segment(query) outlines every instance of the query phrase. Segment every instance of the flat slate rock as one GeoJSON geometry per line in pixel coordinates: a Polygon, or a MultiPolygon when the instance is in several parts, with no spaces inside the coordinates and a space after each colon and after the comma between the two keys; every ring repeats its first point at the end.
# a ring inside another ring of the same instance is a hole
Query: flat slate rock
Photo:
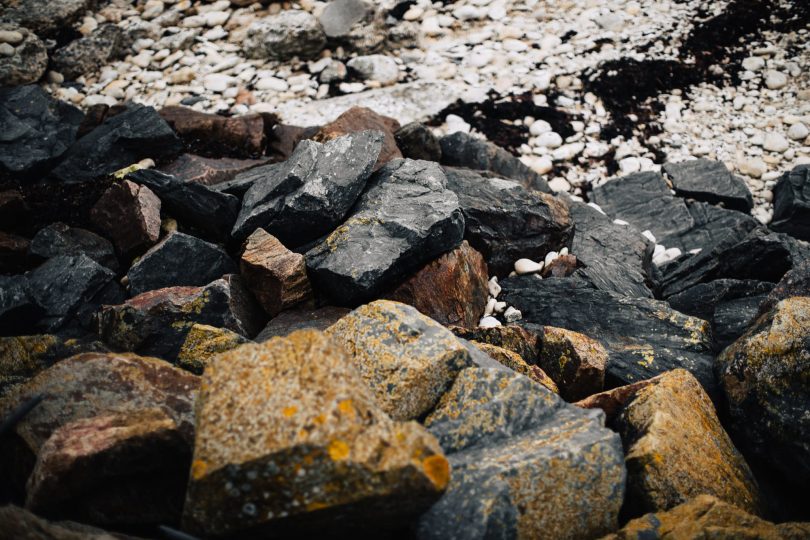
{"type": "Polygon", "coordinates": [[[696,249],[709,250],[716,246],[742,240],[748,233],[761,225],[756,219],[747,214],[714,206],[703,202],[687,202],[686,206],[693,223],[689,229],[676,234],[657,239],[659,243],[664,245],[668,248],[677,247],[685,253],[696,249]]]}
{"type": "Polygon", "coordinates": [[[608,352],[609,358],[606,369],[605,387],[625,385],[649,378],[675,368],[686,368],[698,379],[711,396],[716,386],[712,369],[713,355],[709,323],[703,320],[685,315],[674,310],[665,302],[644,298],[633,298],[591,288],[574,278],[552,278],[540,280],[533,276],[517,276],[501,281],[503,290],[498,298],[521,310],[523,317],[522,325],[533,331],[547,325],[579,332],[601,343],[608,352]]]}
{"type": "Polygon", "coordinates": [[[316,290],[338,305],[354,306],[373,298],[438,256],[459,246],[464,235],[464,219],[457,195],[447,188],[447,179],[437,163],[412,160],[394,160],[382,167],[369,182],[368,190],[360,197],[351,216],[339,227],[306,254],[309,277],[316,290]]]}
{"type": "Polygon", "coordinates": [[[748,187],[742,179],[732,174],[722,162],[706,159],[698,159],[674,163],[667,163],[663,165],[663,170],[669,177],[677,195],[712,204],[722,203],[726,208],[748,213],[753,207],[753,197],[748,187]]]}
{"type": "Polygon", "coordinates": [[[772,221],[769,226],[772,230],[789,234],[795,237],[810,242],[810,165],[800,165],[782,176],[779,181],[773,189],[774,212],[772,221]]]}
{"type": "Polygon", "coordinates": [[[39,230],[30,243],[29,254],[46,259],[60,255],[76,255],[83,254],[116,273],[120,267],[112,243],[92,232],[81,228],[71,227],[61,222],[57,222],[39,230]]]}
{"type": "Polygon", "coordinates": [[[258,182],[262,182],[266,179],[271,178],[286,165],[283,163],[273,163],[258,166],[238,173],[232,178],[226,181],[210,186],[215,191],[236,196],[241,200],[252,186],[258,182]]]}
{"type": "Polygon", "coordinates": [[[795,265],[784,275],[767,296],[760,306],[759,313],[761,315],[770,311],[779,301],[795,296],[805,296],[810,297],[810,259],[795,265]]]}

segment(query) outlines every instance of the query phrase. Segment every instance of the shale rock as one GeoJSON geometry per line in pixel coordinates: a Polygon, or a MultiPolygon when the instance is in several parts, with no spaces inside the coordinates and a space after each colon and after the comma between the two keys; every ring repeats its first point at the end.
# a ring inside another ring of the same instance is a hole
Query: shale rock
{"type": "Polygon", "coordinates": [[[123,57],[129,50],[131,43],[125,31],[115,24],[107,23],[100,26],[88,36],[77,39],[56,50],[51,58],[55,69],[69,80],[74,80],[86,74],[94,73],[110,63],[123,57]]]}
{"type": "Polygon", "coordinates": [[[246,159],[224,158],[215,159],[192,154],[183,154],[175,160],[161,167],[161,172],[177,177],[182,181],[212,186],[233,180],[239,173],[267,163],[267,159],[246,159]]]}
{"type": "Polygon", "coordinates": [[[396,160],[387,164],[374,175],[366,192],[360,197],[351,216],[319,244],[306,253],[309,276],[316,290],[337,304],[351,306],[372,299],[432,259],[457,247],[463,241],[464,219],[456,195],[446,188],[446,178],[437,164],[423,161],[396,160]]]}
{"type": "Polygon", "coordinates": [[[312,15],[304,11],[288,10],[275,15],[266,16],[259,21],[252,24],[247,31],[247,36],[242,45],[247,55],[252,58],[266,58],[276,60],[287,60],[297,57],[304,59],[317,56],[326,45],[326,36],[317,19],[312,15]]]}
{"type": "Polygon", "coordinates": [[[395,140],[398,147],[402,153],[406,158],[440,162],[442,155],[442,150],[438,139],[428,127],[423,124],[417,122],[413,122],[402,127],[395,132],[395,140]]]}
{"type": "Polygon", "coordinates": [[[261,332],[255,338],[255,342],[264,342],[274,337],[283,337],[297,330],[310,329],[324,331],[352,310],[347,308],[328,306],[315,309],[310,307],[300,306],[282,312],[271,320],[261,332]]]}
{"type": "Polygon", "coordinates": [[[810,166],[801,165],[784,174],[773,190],[774,213],[770,228],[776,231],[786,233],[803,240],[810,241],[810,166]]]}
{"type": "Polygon", "coordinates": [[[803,296],[810,297],[810,261],[804,261],[794,267],[783,276],[760,306],[759,311],[759,315],[765,314],[773,309],[779,301],[795,296],[803,296]]]}
{"type": "Polygon", "coordinates": [[[263,183],[268,179],[272,177],[285,166],[285,163],[267,163],[238,173],[230,180],[211,186],[213,190],[235,196],[241,200],[253,185],[259,183],[263,183]]]}
{"type": "Polygon", "coordinates": [[[745,213],[713,206],[709,204],[700,202],[687,202],[686,206],[692,221],[689,229],[663,238],[657,238],[658,242],[668,247],[677,247],[684,252],[699,249],[708,251],[743,240],[748,233],[760,226],[756,219],[745,213]]]}
{"type": "Polygon", "coordinates": [[[160,218],[161,201],[149,188],[124,180],[115,183],[107,189],[91,210],[90,219],[97,229],[110,237],[117,250],[127,258],[135,255],[157,242],[160,234],[161,216],[160,218]]]}
{"type": "Polygon", "coordinates": [[[675,163],[665,163],[663,169],[670,179],[677,195],[712,204],[722,203],[726,208],[748,213],[753,207],[753,197],[745,182],[740,178],[731,173],[722,162],[705,159],[699,159],[675,163]]]}
{"type": "Polygon", "coordinates": [[[559,394],[559,389],[554,381],[539,367],[535,365],[529,365],[519,354],[504,348],[494,345],[486,343],[481,343],[473,341],[472,344],[484,353],[501,364],[516,372],[521,374],[538,383],[556,394],[559,394]]]}
{"type": "Polygon", "coordinates": [[[664,374],[628,385],[622,386],[594,394],[586,398],[575,403],[576,406],[588,409],[600,409],[605,413],[607,425],[613,427],[617,417],[640,390],[654,384],[669,372],[665,372],[664,374]]]}
{"type": "Polygon", "coordinates": [[[356,309],[329,328],[326,332],[338,343],[344,345],[356,368],[374,394],[382,409],[395,420],[416,420],[431,410],[452,382],[458,372],[470,364],[469,353],[463,344],[448,330],[410,306],[385,300],[379,300],[356,309]]]}
{"type": "Polygon", "coordinates": [[[384,135],[381,149],[373,170],[377,170],[391,160],[403,157],[397,145],[394,134],[400,127],[399,123],[393,118],[381,115],[366,107],[352,107],[340,115],[332,122],[321,127],[314,137],[314,141],[325,142],[346,135],[370,130],[379,132],[384,135]]]}
{"type": "Polygon", "coordinates": [[[18,26],[0,23],[0,30],[9,31],[16,31],[24,35],[22,42],[13,47],[13,52],[10,56],[0,55],[0,87],[10,87],[35,83],[42,77],[48,67],[48,56],[46,46],[33,32],[18,26]]]}
{"type": "MultiPolygon", "coordinates": [[[[256,114],[228,117],[205,113],[181,106],[169,106],[160,110],[160,115],[178,135],[190,152],[208,157],[217,158],[224,156],[235,158],[255,158],[262,155],[266,142],[266,132],[265,118],[261,115],[256,114]]],[[[271,117],[269,122],[274,123],[271,117]]]]}
{"type": "Polygon", "coordinates": [[[189,330],[177,357],[177,365],[196,374],[202,374],[205,368],[217,354],[233,349],[250,341],[244,337],[230,330],[202,324],[194,324],[189,330]]]}
{"type": "Polygon", "coordinates": [[[29,293],[26,276],[20,275],[14,275],[8,276],[0,275],[0,335],[18,335],[30,332],[30,328],[45,312],[29,293]]]}
{"type": "Polygon", "coordinates": [[[46,259],[61,255],[85,255],[98,263],[114,272],[118,272],[119,264],[113,246],[109,241],[85,229],[70,227],[64,223],[56,222],[42,229],[35,235],[31,241],[29,252],[32,255],[46,259]]]}
{"type": "Polygon", "coordinates": [[[416,515],[427,508],[443,491],[449,480],[449,467],[435,439],[415,422],[393,422],[379,407],[342,348],[318,331],[305,330],[258,345],[246,345],[218,356],[206,370],[202,392],[197,403],[197,427],[194,458],[184,514],[185,527],[200,535],[239,535],[242,531],[291,537],[312,534],[326,526],[334,533],[352,526],[370,531],[416,515]],[[231,486],[241,486],[237,497],[231,486]]]}
{"type": "Polygon", "coordinates": [[[608,354],[602,345],[582,334],[560,328],[545,326],[540,334],[542,345],[538,360],[538,364],[558,386],[560,395],[567,401],[576,401],[602,390],[604,385],[605,371],[608,360],[608,354]]]}
{"type": "Polygon", "coordinates": [[[203,286],[223,276],[237,271],[237,266],[224,250],[217,246],[192,236],[178,232],[173,232],[144,254],[130,269],[127,275],[131,292],[134,296],[148,291],[162,288],[180,286],[203,286]]]}

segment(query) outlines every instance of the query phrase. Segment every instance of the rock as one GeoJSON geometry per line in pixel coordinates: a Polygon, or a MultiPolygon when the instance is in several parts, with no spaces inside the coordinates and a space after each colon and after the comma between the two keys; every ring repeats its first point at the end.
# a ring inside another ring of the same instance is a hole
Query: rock
{"type": "Polygon", "coordinates": [[[104,193],[90,211],[90,219],[97,229],[109,235],[118,252],[127,257],[140,253],[159,240],[161,219],[160,217],[161,201],[150,189],[126,180],[114,183],[104,193]]]}
{"type": "Polygon", "coordinates": [[[787,77],[785,74],[775,70],[768,70],[765,74],[765,83],[768,88],[773,90],[783,88],[787,83],[787,77]]]}
{"type": "Polygon", "coordinates": [[[531,169],[510,153],[488,141],[477,139],[465,133],[458,132],[440,138],[441,154],[441,163],[446,166],[466,168],[481,171],[488,171],[498,176],[514,180],[528,188],[551,193],[546,180],[531,169]]]}
{"type": "Polygon", "coordinates": [[[760,305],[758,315],[762,315],[771,311],[779,301],[795,296],[805,296],[810,297],[810,261],[803,261],[785,273],[778,283],[774,287],[760,305]]]}
{"type": "Polygon", "coordinates": [[[251,175],[268,175],[251,186],[245,194],[242,207],[232,232],[234,238],[240,240],[247,238],[255,229],[262,227],[286,246],[294,248],[311,241],[329,232],[343,220],[354,204],[364,187],[379,154],[384,136],[378,132],[366,131],[338,138],[323,144],[306,140],[299,143],[293,155],[280,167],[266,166],[251,170],[251,175]]]}
{"type": "Polygon", "coordinates": [[[374,55],[360,56],[353,58],[346,64],[349,69],[357,73],[361,79],[376,81],[384,85],[390,85],[396,83],[399,78],[399,67],[393,58],[379,54],[374,55]]]}
{"type": "Polygon", "coordinates": [[[528,364],[535,365],[542,345],[537,335],[529,332],[521,326],[513,325],[508,325],[495,328],[465,328],[454,326],[448,328],[458,337],[480,344],[490,344],[508,350],[517,354],[528,364]]]}
{"type": "Polygon", "coordinates": [[[511,271],[515,260],[522,258],[542,259],[548,251],[567,245],[573,232],[573,226],[566,204],[561,200],[547,194],[525,188],[518,182],[493,176],[485,176],[470,170],[445,168],[448,180],[448,188],[457,194],[466,222],[465,238],[472,246],[483,254],[492,274],[503,275],[511,271]]]}
{"type": "Polygon", "coordinates": [[[10,504],[0,508],[0,529],[11,538],[29,540],[39,540],[45,538],[52,540],[110,540],[114,538],[125,539],[121,534],[114,536],[109,533],[100,529],[69,521],[55,522],[49,522],[19,507],[10,504]]]}
{"type": "Polygon", "coordinates": [[[519,275],[532,274],[539,273],[543,269],[544,263],[542,262],[538,263],[529,259],[523,258],[516,261],[514,265],[514,271],[519,275]]]}
{"type": "Polygon", "coordinates": [[[306,253],[308,273],[315,289],[338,305],[352,306],[372,299],[410,274],[424,264],[461,244],[464,227],[464,219],[456,195],[446,187],[446,178],[438,165],[431,162],[407,160],[395,160],[382,167],[370,180],[367,190],[358,200],[349,218],[321,242],[306,253]]]}
{"type": "Polygon", "coordinates": [[[415,422],[394,422],[381,410],[341,347],[318,331],[305,330],[258,345],[246,345],[218,356],[205,372],[203,389],[197,404],[197,430],[193,464],[184,513],[185,528],[198,535],[240,535],[248,530],[265,535],[308,536],[325,527],[336,534],[361,525],[366,533],[395,525],[422,512],[442,493],[449,480],[449,467],[435,439],[415,422]]]}
{"type": "Polygon", "coordinates": [[[235,196],[241,200],[253,185],[259,183],[263,183],[270,178],[287,165],[283,163],[274,163],[264,164],[239,173],[234,176],[232,180],[226,181],[210,187],[213,190],[235,196]]]}
{"type": "Polygon", "coordinates": [[[396,144],[405,158],[440,162],[442,155],[441,146],[438,139],[428,127],[421,123],[417,122],[412,122],[397,130],[394,135],[396,144]]]}
{"type": "Polygon", "coordinates": [[[289,60],[296,56],[303,59],[314,57],[320,53],[326,43],[326,37],[324,31],[316,18],[312,15],[304,11],[287,10],[275,15],[269,15],[254,23],[248,28],[246,37],[242,45],[247,56],[251,58],[264,58],[276,60],[289,60]]]}
{"type": "Polygon", "coordinates": [[[23,272],[29,267],[28,256],[29,247],[30,243],[28,239],[11,233],[0,231],[0,273],[14,274],[23,272]]]}
{"type": "Polygon", "coordinates": [[[539,367],[535,365],[530,365],[517,353],[501,347],[487,343],[481,343],[473,341],[472,344],[479,349],[479,350],[509,369],[521,374],[538,383],[552,392],[559,395],[559,390],[555,382],[539,367]]]}
{"type": "Polygon", "coordinates": [[[552,278],[539,280],[532,276],[517,276],[503,280],[503,300],[521,310],[524,326],[533,331],[539,326],[551,326],[579,332],[597,341],[607,350],[609,358],[606,368],[605,385],[610,386],[624,385],[643,380],[672,369],[683,368],[691,372],[712,396],[716,386],[712,370],[713,357],[708,322],[673,311],[666,303],[646,298],[633,298],[591,288],[573,278],[552,278]]]}
{"type": "Polygon", "coordinates": [[[78,129],[83,117],[82,112],[68,104],[56,100],[38,86],[21,86],[8,88],[0,88],[0,115],[3,119],[4,126],[4,136],[0,144],[0,171],[22,176],[41,173],[50,167],[74,143],[78,129]]]}
{"type": "Polygon", "coordinates": [[[122,304],[104,306],[99,317],[99,332],[103,341],[117,348],[160,357],[168,361],[175,360],[194,322],[231,330],[247,338],[257,335],[265,320],[261,310],[238,276],[228,275],[203,287],[174,287],[147,292],[132,298],[122,304]]]}
{"type": "Polygon", "coordinates": [[[690,228],[665,237],[659,237],[658,241],[667,247],[676,247],[685,252],[697,249],[709,251],[718,247],[742,240],[747,234],[759,225],[756,219],[747,214],[714,206],[700,202],[688,202],[686,207],[691,219],[690,228]]]}
{"type": "Polygon", "coordinates": [[[153,108],[130,103],[124,111],[106,119],[102,124],[83,137],[70,147],[59,164],[51,173],[57,179],[64,182],[76,182],[87,181],[109,174],[146,158],[150,158],[156,161],[175,157],[183,150],[182,143],[166,123],[153,108]]]}
{"type": "Polygon", "coordinates": [[[141,169],[126,175],[127,180],[148,188],[159,197],[163,208],[181,222],[192,226],[216,239],[222,240],[227,238],[239,211],[240,201],[235,196],[213,190],[201,184],[184,182],[177,178],[152,169],[141,169]]]}
{"type": "Polygon", "coordinates": [[[183,154],[167,165],[161,167],[160,171],[178,178],[182,181],[210,186],[221,184],[234,179],[239,173],[267,163],[267,159],[244,159],[224,158],[216,159],[190,154],[183,154]]]}
{"type": "Polygon", "coordinates": [[[608,361],[608,353],[598,342],[582,334],[560,328],[544,326],[540,338],[542,344],[537,363],[558,386],[560,395],[567,401],[576,401],[603,390],[606,365],[608,361]]]}
{"type": "Polygon", "coordinates": [[[574,405],[588,409],[600,409],[605,413],[607,426],[614,426],[617,417],[623,410],[626,404],[630,402],[639,390],[656,383],[660,379],[670,372],[665,372],[664,374],[628,385],[618,387],[595,394],[591,395],[584,399],[576,402],[574,405]]]}
{"type": "Polygon", "coordinates": [[[461,246],[429,263],[388,294],[386,298],[413,306],[422,313],[444,325],[456,325],[470,328],[475,327],[487,303],[487,286],[488,278],[486,264],[482,256],[464,240],[461,246]]]}
{"type": "Polygon", "coordinates": [[[28,29],[41,36],[50,37],[55,34],[61,29],[66,28],[79,19],[95,2],[91,0],[56,0],[44,4],[38,0],[18,0],[11,4],[4,4],[4,18],[28,29]]]}
{"type": "Polygon", "coordinates": [[[237,266],[223,249],[218,246],[180,232],[172,232],[142,256],[129,270],[127,274],[130,290],[134,296],[147,291],[176,286],[203,286],[227,274],[237,272],[237,266]]]}
{"type": "Polygon", "coordinates": [[[772,230],[789,234],[802,240],[810,241],[810,165],[800,165],[782,176],[773,189],[773,196],[774,210],[772,222],[769,226],[772,230]]]}
{"type": "Polygon", "coordinates": [[[379,300],[360,307],[341,319],[326,331],[336,342],[344,345],[359,373],[370,387],[382,409],[395,420],[414,420],[430,411],[461,369],[471,364],[468,351],[451,332],[409,306],[385,300],[379,300]]]}
{"type": "Polygon", "coordinates": [[[765,134],[763,145],[763,148],[768,151],[782,153],[786,151],[789,147],[789,143],[785,137],[779,133],[775,132],[769,132],[765,134]]]}
{"type": "Polygon", "coordinates": [[[45,44],[32,32],[25,30],[25,35],[20,31],[15,30],[16,26],[0,23],[0,31],[15,32],[21,39],[17,46],[5,45],[11,50],[9,55],[0,55],[0,87],[10,87],[35,83],[42,77],[48,67],[48,56],[45,44]]]}
{"type": "Polygon", "coordinates": [[[205,113],[181,106],[169,106],[160,109],[160,115],[178,135],[190,152],[212,158],[227,156],[233,158],[256,158],[262,155],[266,144],[266,133],[275,123],[274,117],[256,114],[228,117],[205,113]]]}
{"type": "Polygon", "coordinates": [[[348,77],[348,69],[344,63],[336,60],[334,60],[319,73],[319,81],[323,84],[331,84],[343,81],[348,77]]]}
{"type": "Polygon", "coordinates": [[[280,312],[306,300],[312,296],[312,290],[306,274],[306,266],[304,256],[290,251],[274,237],[261,229],[257,229],[247,240],[240,262],[240,271],[247,285],[254,294],[265,311],[273,318],[280,312]]]}
{"type": "Polygon", "coordinates": [[[101,25],[88,36],[77,39],[58,49],[52,55],[53,68],[69,80],[74,80],[84,75],[92,74],[98,71],[103,67],[125,56],[130,48],[131,42],[127,35],[125,30],[114,24],[109,23],[101,25]]]}
{"type": "Polygon", "coordinates": [[[770,312],[763,316],[740,338],[717,357],[716,368],[727,402],[731,430],[744,453],[776,470],[783,480],[798,486],[806,484],[810,478],[810,420],[800,412],[810,397],[810,357],[808,345],[810,341],[810,297],[794,297],[780,301],[770,312]]]}
{"type": "Polygon", "coordinates": [[[551,262],[551,263],[544,267],[541,273],[541,277],[567,277],[575,273],[579,265],[577,257],[575,255],[567,254],[556,257],[551,262]]]}
{"type": "Polygon", "coordinates": [[[328,3],[319,18],[319,20],[327,37],[332,38],[342,37],[348,34],[352,27],[357,23],[362,21],[367,18],[372,8],[368,3],[362,0],[337,0],[328,3]]]}
{"type": "Polygon", "coordinates": [[[202,374],[205,368],[217,354],[230,350],[249,342],[246,338],[230,330],[202,324],[193,324],[188,332],[177,356],[177,366],[197,374],[202,374]]]}
{"type": "Polygon", "coordinates": [[[377,170],[391,160],[403,157],[396,143],[394,133],[401,127],[395,119],[377,114],[373,110],[362,107],[353,107],[340,115],[335,121],[322,126],[313,139],[319,142],[326,142],[351,133],[357,133],[368,130],[381,132],[384,136],[381,149],[373,170],[377,170]]]}
{"type": "Polygon", "coordinates": [[[44,311],[29,293],[27,279],[22,275],[0,275],[0,335],[19,335],[30,332],[30,328],[42,317],[44,311]]]}
{"type": "Polygon", "coordinates": [[[264,342],[274,337],[283,337],[296,330],[311,329],[321,331],[325,330],[351,311],[347,308],[328,306],[315,309],[304,306],[300,306],[289,310],[284,311],[272,319],[260,333],[255,338],[255,342],[264,342]]]}
{"type": "Polygon", "coordinates": [[[791,140],[802,141],[807,138],[810,134],[810,130],[805,124],[801,122],[797,122],[791,126],[788,130],[787,135],[791,140]]]}
{"type": "Polygon", "coordinates": [[[460,373],[452,387],[426,421],[426,425],[439,440],[451,460],[453,474],[446,494],[420,519],[416,536],[421,539],[539,538],[551,532],[558,538],[593,538],[615,529],[624,489],[624,468],[620,442],[617,435],[603,427],[603,414],[599,411],[582,411],[566,404],[557,396],[526,377],[510,371],[469,367],[460,373]]]}
{"type": "Polygon", "coordinates": [[[722,162],[705,159],[698,159],[676,163],[667,163],[662,167],[671,180],[677,195],[713,204],[723,203],[725,207],[747,213],[753,208],[753,197],[745,182],[731,173],[722,162]]]}
{"type": "Polygon", "coordinates": [[[698,495],[709,494],[754,514],[761,512],[759,489],[748,465],[734,446],[718,420],[713,404],[696,379],[688,371],[676,369],[661,376],[653,383],[638,390],[615,420],[624,445],[628,475],[625,509],[630,517],[670,509],[698,495]]]}
{"type": "Polygon", "coordinates": [[[29,252],[34,256],[46,259],[61,255],[85,255],[99,264],[117,273],[119,265],[113,246],[109,241],[85,229],[71,227],[58,221],[38,231],[31,241],[29,252]]]}

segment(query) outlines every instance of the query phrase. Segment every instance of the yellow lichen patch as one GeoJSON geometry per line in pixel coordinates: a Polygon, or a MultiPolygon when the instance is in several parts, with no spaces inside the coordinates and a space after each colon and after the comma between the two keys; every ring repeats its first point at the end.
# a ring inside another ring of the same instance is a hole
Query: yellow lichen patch
{"type": "Polygon", "coordinates": [[[334,439],[330,444],[328,450],[330,456],[333,461],[342,461],[349,457],[350,449],[348,445],[345,441],[338,439],[334,439]]]}
{"type": "Polygon", "coordinates": [[[193,461],[191,469],[191,474],[193,479],[198,480],[204,476],[208,468],[208,464],[204,461],[199,459],[193,461]]]}
{"type": "Polygon", "coordinates": [[[288,407],[283,408],[282,413],[285,417],[289,418],[295,415],[297,411],[297,407],[293,406],[288,406],[288,407]]]}
{"type": "Polygon", "coordinates": [[[342,414],[346,415],[350,415],[354,416],[356,413],[353,403],[351,399],[346,399],[338,402],[338,409],[342,414]]]}
{"type": "Polygon", "coordinates": [[[424,473],[430,480],[438,490],[444,490],[448,485],[450,477],[450,466],[448,461],[443,455],[433,455],[423,460],[422,464],[424,473]]]}
{"type": "Polygon", "coordinates": [[[329,505],[325,503],[316,501],[315,501],[308,503],[306,506],[306,510],[310,512],[322,509],[327,508],[329,505]]]}

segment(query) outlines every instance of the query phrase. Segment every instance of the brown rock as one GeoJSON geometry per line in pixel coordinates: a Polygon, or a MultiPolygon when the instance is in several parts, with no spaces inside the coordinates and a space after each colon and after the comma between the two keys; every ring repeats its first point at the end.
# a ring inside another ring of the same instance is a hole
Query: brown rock
{"type": "Polygon", "coordinates": [[[28,239],[6,232],[0,231],[0,273],[20,273],[24,272],[28,265],[28,250],[30,243],[28,239]]]}
{"type": "Polygon", "coordinates": [[[527,363],[531,365],[536,364],[542,344],[537,335],[520,326],[514,325],[505,325],[493,328],[483,328],[475,327],[470,329],[453,326],[449,328],[456,336],[469,340],[498,346],[516,353],[527,363]]]}
{"type": "Polygon", "coordinates": [[[319,131],[321,127],[302,127],[283,124],[276,124],[273,128],[269,136],[267,154],[277,161],[286,161],[292,154],[295,148],[301,140],[313,138],[319,131]]]}
{"type": "Polygon", "coordinates": [[[568,277],[576,271],[577,267],[577,259],[575,255],[567,254],[558,257],[542,270],[541,275],[544,277],[568,277]]]}
{"type": "Polygon", "coordinates": [[[602,390],[604,385],[605,369],[608,358],[607,352],[600,343],[582,334],[568,330],[545,326],[541,335],[542,347],[537,364],[555,381],[560,389],[560,395],[568,401],[576,401],[602,390]]]}
{"type": "Polygon", "coordinates": [[[194,324],[189,331],[177,357],[177,365],[196,374],[202,374],[204,369],[217,354],[233,349],[250,341],[240,335],[227,329],[200,324],[194,324]]]}
{"type": "Polygon", "coordinates": [[[652,384],[638,390],[616,419],[616,426],[622,437],[628,474],[625,507],[631,516],[670,509],[699,495],[708,494],[752,513],[758,513],[760,509],[760,495],[756,482],[746,462],[734,446],[718,420],[713,404],[696,378],[684,369],[677,369],[662,375],[652,384]]]}
{"type": "Polygon", "coordinates": [[[161,221],[160,214],[161,204],[159,198],[148,188],[123,179],[115,183],[107,189],[90,212],[90,218],[101,234],[111,240],[118,251],[125,256],[132,256],[144,251],[158,241],[161,221]]]}
{"type": "Polygon", "coordinates": [[[384,135],[384,141],[377,161],[374,167],[375,171],[391,160],[403,157],[396,143],[394,134],[401,126],[395,119],[381,115],[366,107],[351,107],[332,122],[321,127],[317,134],[312,138],[319,142],[324,142],[352,133],[370,130],[381,131],[384,135]]]}
{"type": "Polygon", "coordinates": [[[351,311],[347,308],[331,306],[322,307],[317,309],[305,306],[300,306],[284,311],[270,321],[262,331],[255,338],[255,342],[263,342],[275,337],[283,337],[296,330],[308,329],[325,330],[351,311]]]}
{"type": "Polygon", "coordinates": [[[271,317],[286,309],[306,300],[312,296],[312,289],[307,277],[305,259],[303,255],[289,250],[277,239],[259,227],[248,237],[240,262],[241,274],[263,308],[271,317]]]}
{"type": "Polygon", "coordinates": [[[585,408],[590,409],[598,408],[604,410],[606,417],[606,424],[611,425],[615,419],[625,406],[635,395],[639,390],[651,384],[654,384],[662,375],[656,377],[591,395],[575,403],[575,405],[585,408]]]}
{"type": "Polygon", "coordinates": [[[530,378],[555,393],[559,394],[559,389],[555,383],[542,369],[535,365],[528,365],[519,354],[501,347],[490,344],[471,341],[477,348],[497,361],[507,367],[530,378]]]}
{"type": "Polygon", "coordinates": [[[176,177],[186,182],[199,183],[205,185],[214,185],[232,180],[237,174],[255,167],[268,163],[270,160],[266,158],[259,159],[209,158],[192,154],[183,154],[175,160],[159,169],[163,172],[176,177]]]}
{"type": "Polygon", "coordinates": [[[465,241],[459,247],[426,265],[386,296],[386,298],[411,305],[424,314],[444,325],[456,325],[469,328],[475,328],[486,307],[488,297],[487,286],[488,277],[486,263],[481,255],[465,241]]]}
{"type": "Polygon", "coordinates": [[[189,108],[177,106],[169,106],[162,109],[159,114],[174,130],[192,153],[199,154],[208,157],[219,157],[226,156],[238,158],[254,158],[262,155],[266,142],[265,138],[266,118],[262,115],[254,114],[235,117],[226,117],[199,112],[189,108]]]}

